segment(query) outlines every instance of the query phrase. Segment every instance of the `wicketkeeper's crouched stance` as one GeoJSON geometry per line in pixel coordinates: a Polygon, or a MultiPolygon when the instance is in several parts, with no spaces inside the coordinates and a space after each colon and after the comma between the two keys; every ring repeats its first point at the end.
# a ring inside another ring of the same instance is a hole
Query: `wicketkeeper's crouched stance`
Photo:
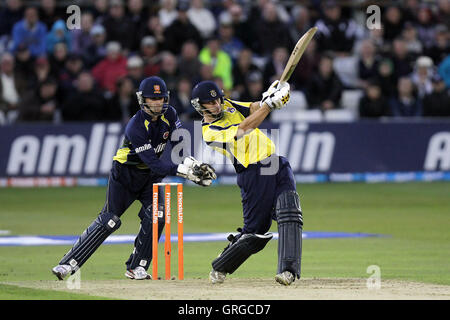
{"type": "MultiPolygon", "coordinates": [[[[165,83],[160,77],[151,77],[142,81],[137,95],[141,108],[126,126],[124,142],[115,155],[109,178],[105,205],[99,215],[84,232],[72,248],[51,271],[61,280],[68,275],[76,272],[106,239],[110,235],[121,226],[120,217],[135,200],[139,200],[142,204],[139,214],[141,221],[140,230],[135,240],[134,249],[127,262],[125,275],[129,278],[139,280],[151,278],[147,271],[151,262],[152,252],[152,187],[154,183],[159,183],[166,175],[181,176],[204,186],[208,186],[216,176],[213,168],[206,164],[201,164],[192,157],[186,157],[182,164],[176,165],[165,163],[159,159],[168,141],[175,145],[170,139],[173,131],[181,126],[175,109],[168,104],[169,94],[165,83]]],[[[164,225],[164,205],[159,205],[158,238],[161,236],[164,225]]],[[[163,189],[158,197],[163,198],[163,189]]]]}
{"type": "Polygon", "coordinates": [[[273,142],[257,128],[272,110],[281,108],[288,102],[290,89],[288,83],[274,82],[264,94],[261,102],[239,102],[225,99],[222,92],[214,82],[205,81],[200,83],[193,89],[191,103],[200,114],[204,116],[202,127],[203,138],[207,145],[227,156],[233,162],[237,175],[237,182],[241,191],[244,221],[243,229],[238,228],[239,234],[227,237],[230,242],[218,258],[212,262],[213,269],[210,274],[210,279],[214,284],[223,282],[227,273],[231,274],[252,255],[263,249],[272,236],[268,231],[273,220],[277,220],[279,233],[278,250],[278,267],[276,281],[289,286],[296,278],[300,278],[301,264],[303,218],[292,169],[286,158],[275,154],[275,147],[273,142]]]}

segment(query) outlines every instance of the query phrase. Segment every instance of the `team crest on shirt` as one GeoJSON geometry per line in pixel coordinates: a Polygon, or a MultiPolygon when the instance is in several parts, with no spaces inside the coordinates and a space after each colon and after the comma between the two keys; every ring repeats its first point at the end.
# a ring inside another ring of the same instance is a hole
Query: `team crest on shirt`
{"type": "Polygon", "coordinates": [[[217,95],[217,94],[215,90],[211,90],[210,93],[210,94],[214,99],[217,95]]]}
{"type": "Polygon", "coordinates": [[[169,135],[169,131],[166,131],[163,135],[163,139],[167,139],[169,135]]]}
{"type": "Polygon", "coordinates": [[[225,110],[230,113],[233,113],[237,110],[233,107],[229,107],[225,110]]]}
{"type": "Polygon", "coordinates": [[[154,93],[157,94],[161,93],[160,85],[156,85],[152,86],[154,87],[154,93]]]}

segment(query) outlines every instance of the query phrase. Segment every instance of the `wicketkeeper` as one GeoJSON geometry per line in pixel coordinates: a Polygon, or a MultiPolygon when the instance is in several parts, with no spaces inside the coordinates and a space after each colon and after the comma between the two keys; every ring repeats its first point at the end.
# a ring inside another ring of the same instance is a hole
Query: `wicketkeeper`
{"type": "MultiPolygon", "coordinates": [[[[190,180],[202,186],[209,186],[216,177],[214,169],[207,164],[201,163],[192,157],[186,157],[180,165],[163,162],[160,158],[168,141],[176,145],[171,139],[172,132],[181,126],[175,109],[169,105],[169,93],[165,83],[160,77],[150,77],[141,82],[137,96],[141,109],[133,117],[126,126],[124,140],[113,159],[113,163],[109,178],[105,204],[99,215],[80,237],[72,248],[52,271],[60,280],[64,279],[67,275],[75,273],[89,258],[108,236],[120,227],[121,223],[120,217],[135,200],[139,200],[142,204],[139,214],[141,221],[140,230],[135,240],[134,249],[126,263],[126,277],[139,280],[152,278],[147,272],[151,261],[152,253],[152,187],[154,183],[160,183],[165,176],[179,176],[190,180]]],[[[161,235],[164,225],[164,204],[160,204],[159,209],[158,228],[158,239],[161,235]]],[[[158,197],[163,198],[163,189],[158,197]]]]}

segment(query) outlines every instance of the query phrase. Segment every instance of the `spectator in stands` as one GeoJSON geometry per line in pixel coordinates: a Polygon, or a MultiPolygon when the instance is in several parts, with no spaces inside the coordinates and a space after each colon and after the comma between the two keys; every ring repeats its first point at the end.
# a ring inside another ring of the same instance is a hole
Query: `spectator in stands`
{"type": "Polygon", "coordinates": [[[254,34],[253,29],[251,25],[247,19],[242,8],[239,4],[235,3],[230,6],[228,10],[220,15],[219,19],[228,19],[225,17],[229,16],[232,20],[233,28],[235,36],[243,42],[245,46],[253,50],[258,50],[258,45],[256,37],[254,34]]]}
{"type": "Polygon", "coordinates": [[[103,22],[103,26],[105,27],[108,42],[112,41],[119,42],[124,50],[128,53],[132,46],[134,37],[133,36],[136,31],[138,30],[134,30],[133,25],[129,19],[125,14],[125,10],[123,0],[110,0],[110,4],[109,13],[106,17],[103,22]]]}
{"type": "Polygon", "coordinates": [[[391,57],[392,62],[393,60],[395,78],[397,79],[401,77],[409,75],[413,71],[412,64],[413,66],[413,61],[412,57],[408,53],[406,43],[402,38],[398,38],[393,41],[392,59],[391,57]]]}
{"type": "Polygon", "coordinates": [[[217,26],[216,21],[211,11],[204,7],[204,0],[191,0],[191,5],[188,11],[187,10],[187,15],[190,21],[199,31],[202,38],[206,39],[212,36],[215,31],[217,26]]]}
{"type": "Polygon", "coordinates": [[[261,19],[256,22],[253,26],[253,33],[256,37],[258,41],[258,53],[261,55],[270,56],[275,48],[280,47],[292,48],[293,44],[289,35],[289,31],[286,25],[279,19],[276,6],[273,2],[268,2],[264,5],[261,19]]]}
{"type": "Polygon", "coordinates": [[[87,68],[92,68],[98,63],[105,58],[107,53],[106,50],[106,31],[102,25],[94,25],[91,30],[90,34],[92,38],[92,42],[82,54],[85,63],[87,68]]]}
{"type": "Polygon", "coordinates": [[[416,60],[415,69],[414,73],[411,76],[412,81],[415,86],[419,98],[421,99],[427,94],[432,92],[433,88],[431,80],[434,75],[434,67],[433,62],[430,57],[425,56],[421,56],[416,60]]]}
{"type": "Polygon", "coordinates": [[[297,43],[298,39],[312,27],[310,15],[308,8],[302,5],[296,5],[291,9],[292,21],[289,28],[291,39],[293,43],[297,43]]]}
{"type": "Polygon", "coordinates": [[[39,13],[40,19],[46,26],[49,31],[55,23],[57,21],[65,18],[65,13],[66,15],[65,9],[61,9],[56,6],[56,0],[41,0],[40,2],[39,13]]]}
{"type": "Polygon", "coordinates": [[[141,41],[141,49],[140,53],[144,63],[144,73],[146,77],[157,75],[160,71],[160,62],[161,58],[158,52],[157,43],[155,38],[151,36],[145,36],[141,41]]]}
{"type": "Polygon", "coordinates": [[[68,50],[66,44],[62,42],[56,44],[53,51],[49,57],[49,62],[52,70],[55,75],[56,79],[58,79],[60,74],[64,69],[68,54],[68,50]]]}
{"type": "Polygon", "coordinates": [[[273,81],[280,78],[283,72],[289,57],[289,53],[287,47],[276,47],[273,51],[271,59],[265,64],[263,75],[264,83],[264,88],[268,88],[273,81]]]}
{"type": "Polygon", "coordinates": [[[244,45],[241,40],[234,36],[234,32],[232,23],[231,18],[229,19],[224,16],[226,18],[221,18],[218,31],[219,37],[221,44],[221,49],[229,55],[232,60],[233,65],[235,63],[238,57],[240,52],[244,47],[244,45]]]}
{"type": "Polygon", "coordinates": [[[35,61],[34,69],[34,73],[31,80],[32,84],[31,87],[34,88],[38,86],[43,82],[49,79],[50,78],[56,79],[57,75],[55,71],[53,70],[52,69],[48,59],[44,56],[37,58],[35,61]]]}
{"type": "Polygon", "coordinates": [[[390,49],[390,45],[384,38],[384,27],[382,24],[381,27],[372,29],[369,32],[369,38],[372,42],[376,48],[376,52],[381,55],[387,55],[390,49]]]}
{"type": "Polygon", "coordinates": [[[343,88],[342,84],[339,78],[335,73],[333,69],[333,58],[328,55],[323,55],[319,62],[318,72],[311,79],[306,92],[306,97],[308,102],[309,108],[320,108],[322,111],[339,108],[339,104],[343,88]]]}
{"type": "Polygon", "coordinates": [[[446,84],[446,88],[450,88],[450,55],[448,55],[442,62],[439,66],[438,68],[438,72],[439,74],[443,79],[446,84]]]}
{"type": "Polygon", "coordinates": [[[87,51],[89,47],[93,44],[93,40],[91,34],[92,29],[94,25],[94,20],[93,16],[91,12],[86,12],[81,15],[81,29],[76,29],[71,31],[72,37],[72,49],[71,51],[78,54],[82,54],[87,51]]]}
{"type": "Polygon", "coordinates": [[[62,107],[62,114],[64,121],[105,121],[104,117],[107,111],[105,98],[101,93],[94,85],[94,79],[89,72],[82,72],[78,77],[76,84],[76,91],[70,96],[66,100],[62,107]]]}
{"type": "Polygon", "coordinates": [[[379,59],[376,53],[376,49],[371,40],[368,39],[363,41],[360,47],[360,50],[358,58],[358,77],[360,81],[360,87],[365,88],[368,80],[377,76],[378,70],[379,59]]]}
{"type": "Polygon", "coordinates": [[[108,0],[94,0],[94,6],[92,10],[92,11],[94,18],[95,24],[103,24],[103,22],[105,18],[108,14],[108,0]]]}
{"type": "Polygon", "coordinates": [[[220,49],[220,42],[218,38],[214,37],[208,40],[206,46],[200,51],[199,56],[200,63],[212,65],[214,69],[213,75],[221,78],[224,84],[224,88],[227,90],[231,90],[233,86],[232,71],[232,62],[230,56],[224,51],[220,49]]]}
{"type": "Polygon", "coordinates": [[[209,81],[214,81],[215,78],[213,74],[214,67],[212,65],[208,64],[204,64],[202,63],[200,67],[200,69],[199,73],[193,80],[193,86],[202,81],[211,80],[209,81]]]}
{"type": "Polygon", "coordinates": [[[434,41],[435,35],[435,23],[433,15],[431,10],[427,4],[421,4],[419,10],[417,14],[417,23],[416,27],[418,32],[418,37],[420,41],[424,46],[427,49],[431,47],[434,41]]]}
{"type": "Polygon", "coordinates": [[[443,24],[448,28],[446,29],[450,29],[450,2],[447,0],[437,0],[437,6],[438,10],[437,14],[436,19],[439,24],[443,24]]]}
{"type": "Polygon", "coordinates": [[[178,15],[178,12],[176,8],[177,2],[177,0],[160,0],[160,4],[161,8],[158,12],[159,19],[161,24],[164,29],[171,25],[176,19],[178,15]]]}
{"type": "Polygon", "coordinates": [[[185,77],[189,79],[193,79],[197,76],[201,66],[201,63],[198,57],[199,50],[195,42],[191,41],[188,41],[183,44],[180,57],[178,59],[178,63],[179,73],[181,77],[185,77]]]}
{"type": "Polygon", "coordinates": [[[316,26],[318,29],[316,36],[320,51],[326,51],[328,50],[333,51],[339,54],[347,55],[351,52],[356,39],[361,36],[362,31],[353,19],[347,19],[342,16],[341,8],[336,1],[325,1],[322,7],[324,13],[324,17],[316,22],[316,26]]]}
{"type": "Polygon", "coordinates": [[[182,121],[186,121],[190,119],[191,113],[196,112],[191,106],[190,100],[192,91],[192,84],[190,78],[185,77],[181,77],[178,82],[176,90],[173,92],[171,92],[171,97],[170,102],[172,106],[176,109],[177,113],[182,121]]]}
{"type": "Polygon", "coordinates": [[[135,90],[136,92],[142,80],[145,78],[144,73],[144,64],[143,60],[140,56],[136,55],[128,58],[127,62],[127,66],[128,78],[133,82],[133,86],[135,90]]]}
{"type": "Polygon", "coordinates": [[[49,78],[38,85],[35,90],[26,93],[20,107],[19,121],[35,121],[56,122],[60,122],[60,102],[58,96],[58,82],[53,78],[49,78]]]}
{"type": "Polygon", "coordinates": [[[289,23],[290,19],[290,16],[286,9],[285,5],[276,0],[257,0],[255,5],[250,7],[249,20],[251,24],[253,24],[261,20],[264,14],[263,11],[264,13],[265,8],[268,3],[272,3],[274,5],[277,16],[279,20],[283,23],[289,23]]]}
{"type": "Polygon", "coordinates": [[[300,90],[304,91],[306,88],[310,79],[312,78],[318,67],[320,59],[320,54],[317,49],[317,41],[313,38],[306,49],[303,55],[293,73],[291,77],[291,90],[300,90]]]}
{"type": "Polygon", "coordinates": [[[21,0],[6,0],[6,6],[0,9],[0,37],[4,35],[9,36],[12,32],[13,26],[23,18],[24,13],[24,9],[23,4],[21,0]]]}
{"type": "Polygon", "coordinates": [[[433,88],[432,92],[426,95],[423,100],[423,115],[433,117],[450,117],[450,90],[446,89],[445,83],[442,78],[439,74],[435,74],[432,79],[432,84],[433,88]]]}
{"type": "Polygon", "coordinates": [[[160,72],[159,72],[158,76],[162,78],[166,83],[166,85],[169,91],[175,91],[179,77],[177,59],[175,55],[169,52],[164,52],[162,55],[160,72]]]}
{"type": "Polygon", "coordinates": [[[396,82],[396,78],[394,74],[394,69],[392,61],[387,58],[385,58],[380,61],[378,68],[378,72],[376,77],[380,86],[383,97],[391,97],[395,92],[396,82]]]}
{"type": "Polygon", "coordinates": [[[17,110],[22,96],[26,90],[26,80],[18,73],[14,71],[15,63],[14,56],[9,53],[4,53],[0,59],[0,112],[11,124],[17,118],[18,112],[17,110]]]}
{"type": "Polygon", "coordinates": [[[261,98],[263,91],[264,93],[263,78],[262,73],[259,71],[253,71],[249,73],[245,80],[246,82],[246,89],[240,97],[241,102],[242,101],[259,101],[261,98]]]}
{"type": "Polygon", "coordinates": [[[101,89],[106,90],[109,94],[116,92],[116,84],[118,79],[126,75],[127,71],[126,67],[127,59],[122,55],[120,43],[116,42],[109,42],[106,47],[107,55],[104,59],[99,62],[92,70],[92,75],[99,85],[101,89]]]}
{"type": "Polygon", "coordinates": [[[377,80],[370,79],[367,84],[365,90],[365,94],[361,98],[359,102],[359,116],[362,118],[377,118],[389,115],[389,108],[386,97],[382,93],[380,85],[377,80]]]}
{"type": "Polygon", "coordinates": [[[159,51],[163,51],[166,49],[165,32],[165,31],[162,25],[158,16],[153,15],[148,18],[146,23],[140,31],[139,34],[140,34],[139,38],[142,39],[148,36],[152,36],[155,40],[159,51]]]}
{"type": "Polygon", "coordinates": [[[127,15],[128,19],[131,23],[134,31],[132,35],[133,38],[130,50],[134,52],[138,51],[140,46],[141,37],[139,37],[139,31],[143,29],[148,19],[148,15],[145,9],[144,5],[143,0],[129,0],[127,5],[128,11],[127,15]]]}
{"type": "MultiPolygon", "coordinates": [[[[432,46],[426,50],[426,55],[432,58],[435,65],[439,65],[445,58],[450,52],[450,32],[449,34],[448,29],[445,25],[441,24],[436,26],[435,31],[435,37],[434,42],[432,46]]],[[[450,15],[449,18],[450,20],[450,15]]]]}
{"type": "Polygon", "coordinates": [[[165,29],[164,36],[166,40],[166,48],[172,53],[177,55],[181,52],[181,48],[184,42],[191,40],[195,42],[199,48],[202,46],[202,39],[200,34],[196,27],[189,21],[187,14],[187,10],[189,9],[189,5],[184,2],[180,2],[177,7],[178,14],[176,19],[165,29]]]}
{"type": "Polygon", "coordinates": [[[402,3],[402,14],[405,22],[417,23],[417,13],[419,9],[419,4],[420,6],[419,0],[407,0],[402,3]]]}
{"type": "Polygon", "coordinates": [[[234,86],[235,95],[240,98],[244,93],[244,92],[248,91],[246,79],[248,79],[250,73],[255,71],[259,71],[258,67],[252,62],[252,52],[249,48],[244,48],[240,53],[237,62],[233,65],[232,74],[233,74],[234,86]]]}
{"type": "Polygon", "coordinates": [[[397,90],[398,94],[394,96],[389,99],[390,114],[395,117],[418,117],[422,115],[422,105],[419,99],[417,98],[415,90],[414,85],[410,78],[406,77],[401,77],[398,81],[397,90]]]}
{"type": "Polygon", "coordinates": [[[15,65],[15,70],[19,75],[25,79],[29,78],[31,73],[32,75],[34,72],[34,60],[31,55],[30,51],[26,45],[24,44],[18,46],[15,56],[16,58],[15,65]]]}
{"type": "Polygon", "coordinates": [[[419,41],[417,33],[417,29],[410,22],[406,22],[404,28],[402,32],[402,39],[405,41],[408,54],[414,58],[420,55],[423,51],[423,46],[421,42],[422,41],[419,41]]]}
{"type": "Polygon", "coordinates": [[[62,20],[57,20],[53,25],[51,30],[47,35],[46,40],[47,54],[51,54],[54,50],[55,45],[59,43],[64,43],[69,51],[71,50],[71,44],[72,40],[71,37],[71,33],[67,30],[65,22],[62,20]]]}
{"type": "Polygon", "coordinates": [[[128,77],[125,77],[118,80],[117,85],[117,91],[111,99],[107,103],[106,108],[106,112],[104,116],[106,120],[113,121],[119,121],[123,123],[127,123],[130,119],[140,108],[138,102],[136,98],[136,88],[132,79],[128,77]]]}
{"type": "Polygon", "coordinates": [[[84,64],[81,55],[75,53],[71,53],[67,58],[64,68],[60,74],[59,78],[61,94],[63,97],[67,97],[71,95],[75,90],[75,82],[79,75],[83,70],[84,64]]]}
{"type": "Polygon", "coordinates": [[[390,42],[397,38],[401,35],[403,29],[404,23],[403,14],[398,6],[393,5],[388,7],[387,7],[383,16],[382,23],[384,27],[384,39],[390,42]]]}
{"type": "Polygon", "coordinates": [[[46,54],[46,43],[47,27],[41,22],[39,20],[38,10],[34,7],[28,7],[25,11],[24,18],[18,22],[14,25],[12,33],[13,45],[14,53],[19,45],[24,44],[28,46],[33,57],[38,57],[46,54]]]}

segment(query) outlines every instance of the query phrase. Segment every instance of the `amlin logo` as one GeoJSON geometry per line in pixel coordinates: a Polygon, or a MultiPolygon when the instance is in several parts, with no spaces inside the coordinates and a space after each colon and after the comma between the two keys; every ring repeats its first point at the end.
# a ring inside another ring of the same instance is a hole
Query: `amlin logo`
{"type": "Polygon", "coordinates": [[[63,175],[67,174],[78,175],[107,174],[111,167],[113,157],[123,139],[120,135],[122,130],[122,125],[118,123],[110,124],[93,124],[89,137],[79,134],[72,135],[60,134],[50,134],[46,135],[41,138],[33,135],[22,135],[13,140],[10,150],[6,170],[7,175],[11,176],[24,175],[32,176],[43,175],[63,175]]]}

